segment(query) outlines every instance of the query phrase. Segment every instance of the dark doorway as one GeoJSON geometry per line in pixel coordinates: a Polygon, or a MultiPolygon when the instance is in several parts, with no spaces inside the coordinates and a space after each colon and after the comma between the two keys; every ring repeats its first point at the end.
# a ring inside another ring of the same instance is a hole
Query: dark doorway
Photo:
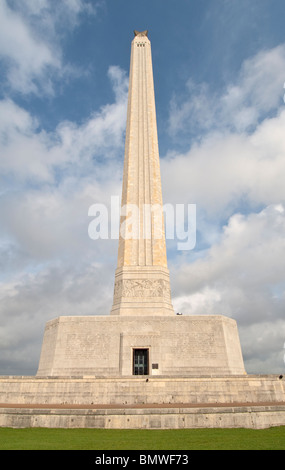
{"type": "Polygon", "coordinates": [[[133,375],[148,375],[149,373],[149,350],[147,349],[133,349],[133,375]]]}

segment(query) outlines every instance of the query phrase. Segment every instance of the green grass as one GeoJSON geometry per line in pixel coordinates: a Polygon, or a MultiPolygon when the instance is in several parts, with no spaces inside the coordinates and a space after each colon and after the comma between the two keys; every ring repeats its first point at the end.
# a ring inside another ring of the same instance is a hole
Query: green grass
{"type": "Polygon", "coordinates": [[[21,429],[5,428],[0,428],[0,450],[7,450],[285,450],[285,426],[261,430],[245,429],[197,429],[175,430],[112,430],[90,429],[62,429],[28,428],[21,429]]]}

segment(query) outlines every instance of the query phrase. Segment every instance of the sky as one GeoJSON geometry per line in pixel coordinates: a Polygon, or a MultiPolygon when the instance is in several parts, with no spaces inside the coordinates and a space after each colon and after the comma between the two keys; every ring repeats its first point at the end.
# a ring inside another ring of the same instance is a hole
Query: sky
{"type": "Polygon", "coordinates": [[[196,246],[190,250],[178,250],[176,240],[167,240],[168,261],[174,310],[185,315],[223,315],[234,318],[237,322],[246,371],[250,374],[279,374],[285,372],[285,41],[284,29],[285,2],[280,0],[49,0],[0,0],[0,313],[0,375],[34,375],[37,370],[46,322],[61,315],[109,315],[112,305],[118,241],[110,239],[91,239],[88,233],[90,206],[98,203],[110,206],[111,197],[121,196],[130,52],[133,30],[148,30],[152,49],[163,197],[164,204],[196,204],[196,246]]]}

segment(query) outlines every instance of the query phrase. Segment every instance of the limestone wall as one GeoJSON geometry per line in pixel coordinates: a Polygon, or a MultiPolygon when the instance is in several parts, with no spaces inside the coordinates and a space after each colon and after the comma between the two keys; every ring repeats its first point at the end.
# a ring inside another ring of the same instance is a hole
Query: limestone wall
{"type": "Polygon", "coordinates": [[[203,428],[248,428],[261,429],[274,426],[282,426],[285,422],[285,406],[247,406],[249,407],[221,408],[192,408],[142,409],[127,409],[101,410],[39,409],[0,408],[0,427],[39,427],[62,428],[96,428],[119,429],[170,429],[203,428]]]}
{"type": "Polygon", "coordinates": [[[275,376],[256,376],[216,377],[182,377],[178,378],[162,377],[134,377],[124,378],[120,377],[110,378],[66,378],[14,377],[0,376],[0,403],[21,404],[107,404],[129,405],[136,404],[169,404],[173,403],[186,404],[245,403],[268,403],[285,402],[285,380],[275,376]]]}
{"type": "Polygon", "coordinates": [[[86,375],[112,377],[117,376],[131,376],[133,372],[133,350],[137,348],[147,348],[149,353],[149,375],[189,376],[210,375],[236,375],[245,374],[244,366],[236,323],[233,319],[221,316],[172,316],[164,317],[160,316],[148,317],[133,316],[129,317],[109,316],[69,317],[60,317],[47,323],[43,343],[37,376],[79,376],[86,375]]]}

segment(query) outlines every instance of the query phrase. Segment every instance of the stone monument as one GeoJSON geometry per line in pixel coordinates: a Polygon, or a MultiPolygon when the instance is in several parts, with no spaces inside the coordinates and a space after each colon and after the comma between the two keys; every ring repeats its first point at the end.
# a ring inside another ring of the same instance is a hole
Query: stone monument
{"type": "Polygon", "coordinates": [[[37,376],[80,376],[85,375],[110,377],[140,375],[167,375],[171,377],[185,375],[233,375],[245,373],[236,322],[232,319],[222,316],[176,316],[172,306],[164,227],[159,156],[151,49],[147,31],[141,32],[136,31],[132,42],[131,53],[127,118],[118,258],[115,280],[113,305],[109,316],[94,316],[60,317],[47,323],[37,376]]]}
{"type": "Polygon", "coordinates": [[[37,376],[0,376],[0,426],[27,427],[152,428],[246,427],[257,428],[285,425],[285,382],[282,375],[250,376],[245,373],[236,322],[224,316],[197,316],[175,315],[172,307],[163,222],[161,189],[151,54],[151,46],[146,32],[136,32],[132,44],[122,200],[118,262],[115,277],[114,298],[110,316],[62,316],[48,322],[45,329],[37,376]],[[129,222],[128,216],[130,211],[135,213],[129,222]]]}

